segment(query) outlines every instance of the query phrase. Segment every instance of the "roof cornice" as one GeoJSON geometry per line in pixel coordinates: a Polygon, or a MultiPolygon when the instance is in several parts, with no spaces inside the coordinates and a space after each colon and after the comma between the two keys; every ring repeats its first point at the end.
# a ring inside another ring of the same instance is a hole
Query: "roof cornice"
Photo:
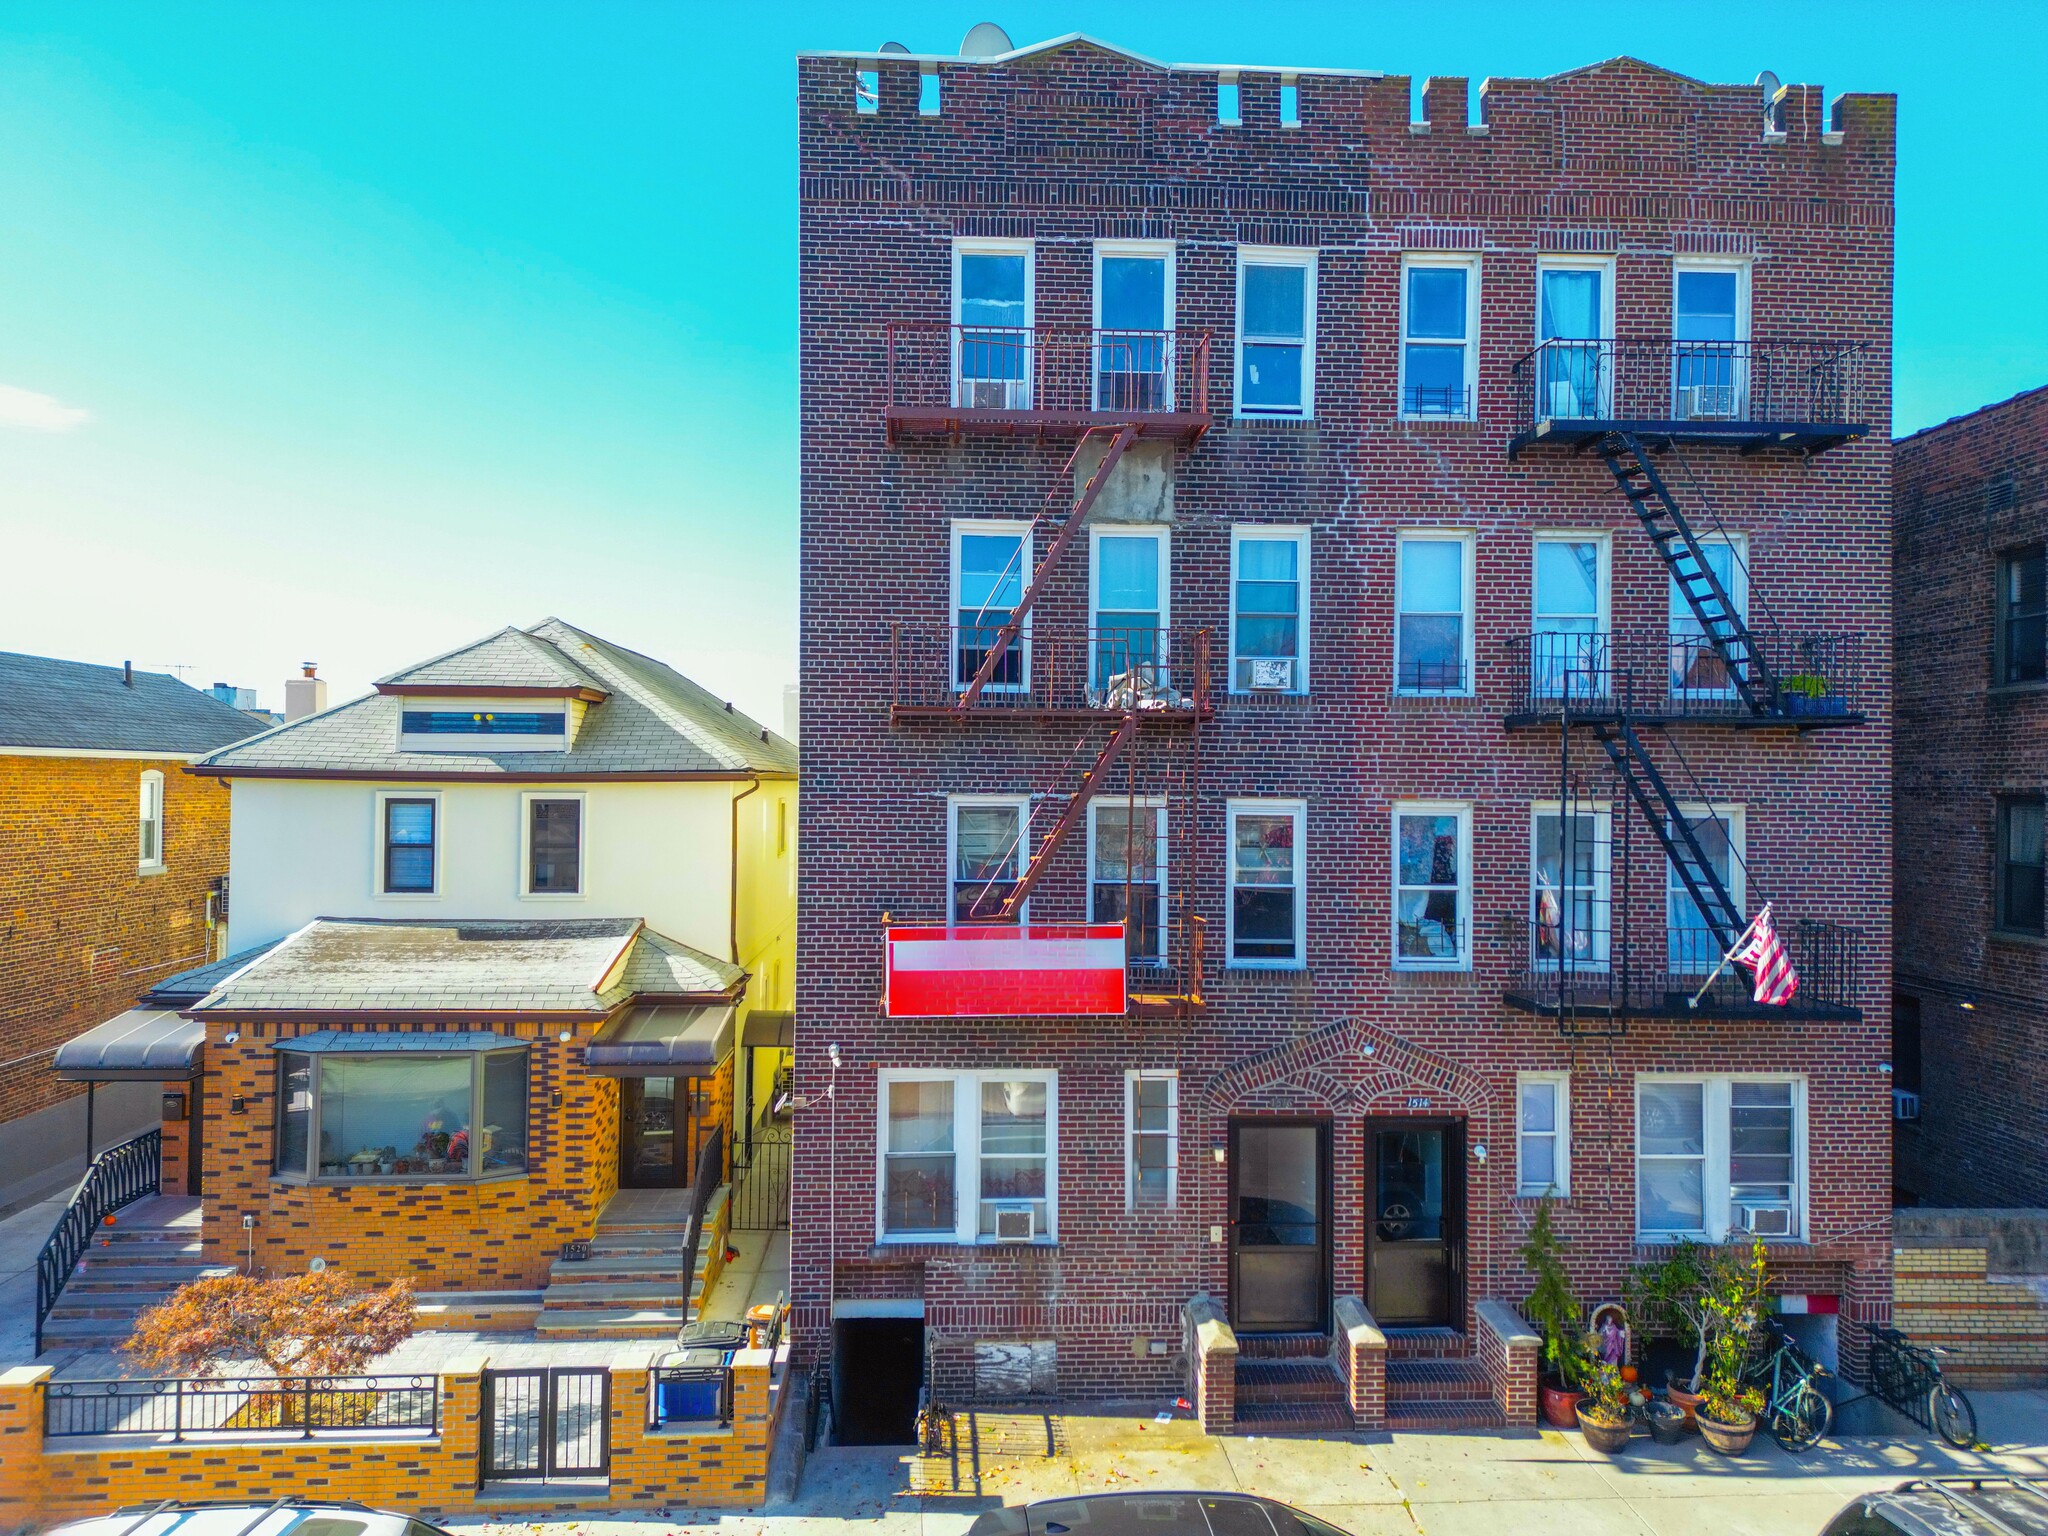
{"type": "Polygon", "coordinates": [[[565,773],[394,771],[276,767],[238,767],[194,761],[184,771],[195,775],[223,778],[252,778],[332,781],[507,784],[550,784],[565,787],[594,782],[743,782],[755,779],[780,782],[797,782],[798,773],[779,770],[738,769],[617,771],[590,770],[565,773]]]}

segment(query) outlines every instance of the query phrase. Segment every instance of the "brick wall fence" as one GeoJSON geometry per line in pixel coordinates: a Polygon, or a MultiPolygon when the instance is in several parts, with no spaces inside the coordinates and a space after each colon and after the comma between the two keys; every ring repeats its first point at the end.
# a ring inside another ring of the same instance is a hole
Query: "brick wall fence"
{"type": "Polygon", "coordinates": [[[1477,1354],[1492,1386],[1494,1399],[1509,1426],[1534,1425],[1538,1417],[1538,1380],[1541,1340],[1514,1309],[1501,1302],[1487,1301],[1477,1307],[1477,1354]]]}
{"type": "Polygon", "coordinates": [[[1916,1344],[1940,1346],[1951,1351],[1943,1370],[1965,1387],[2048,1387],[2048,1210],[1915,1210],[1898,1211],[1894,1219],[1894,1324],[1916,1344]]]}
{"type": "Polygon", "coordinates": [[[1335,1324],[1332,1346],[1335,1366],[1346,1387],[1346,1395],[1356,1430],[1382,1430],[1386,1423],[1386,1339],[1362,1301],[1353,1295],[1339,1298],[1333,1309],[1335,1324]]]}

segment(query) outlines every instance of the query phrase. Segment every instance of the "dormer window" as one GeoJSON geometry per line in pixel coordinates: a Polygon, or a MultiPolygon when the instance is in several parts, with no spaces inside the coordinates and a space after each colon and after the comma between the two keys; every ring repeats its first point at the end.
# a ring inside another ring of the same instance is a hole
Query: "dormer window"
{"type": "Polygon", "coordinates": [[[439,754],[464,753],[559,753],[568,751],[587,703],[551,696],[494,695],[480,691],[467,696],[413,695],[402,699],[399,715],[399,750],[439,754]]]}
{"type": "Polygon", "coordinates": [[[536,736],[559,737],[565,735],[566,717],[563,712],[476,710],[405,710],[401,728],[406,735],[499,736],[536,736]]]}

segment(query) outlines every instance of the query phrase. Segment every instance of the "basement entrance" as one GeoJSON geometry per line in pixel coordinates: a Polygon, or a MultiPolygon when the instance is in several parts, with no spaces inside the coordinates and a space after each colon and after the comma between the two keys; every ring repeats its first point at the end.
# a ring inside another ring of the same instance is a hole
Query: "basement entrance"
{"type": "Polygon", "coordinates": [[[847,1446],[890,1446],[915,1444],[919,1394],[924,1372],[924,1323],[921,1317],[842,1317],[834,1324],[833,1402],[836,1444],[847,1446]]]}

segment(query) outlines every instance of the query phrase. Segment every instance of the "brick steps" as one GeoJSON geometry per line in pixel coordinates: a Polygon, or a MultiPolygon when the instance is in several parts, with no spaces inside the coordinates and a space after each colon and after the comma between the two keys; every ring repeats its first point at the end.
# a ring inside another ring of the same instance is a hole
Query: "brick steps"
{"type": "Polygon", "coordinates": [[[1417,1328],[1399,1328],[1389,1327],[1384,1329],[1389,1360],[1424,1358],[1465,1358],[1469,1353],[1469,1341],[1463,1331],[1445,1327],[1417,1328]]]}
{"type": "Polygon", "coordinates": [[[1492,1385],[1481,1365],[1474,1359],[1417,1358],[1388,1359],[1386,1370],[1387,1399],[1390,1406],[1398,1402],[1432,1403],[1453,1402],[1492,1402],[1492,1385]]]}
{"type": "Polygon", "coordinates": [[[1391,1432],[1430,1432],[1501,1429],[1505,1427],[1505,1419],[1497,1405],[1490,1401],[1424,1399],[1395,1401],[1390,1398],[1387,1410],[1387,1429],[1391,1432]]]}
{"type": "Polygon", "coordinates": [[[1325,1356],[1307,1352],[1310,1341],[1328,1349],[1328,1339],[1317,1335],[1255,1335],[1241,1342],[1237,1364],[1234,1427],[1240,1432],[1277,1433],[1348,1433],[1354,1426],[1344,1386],[1325,1356]]]}

